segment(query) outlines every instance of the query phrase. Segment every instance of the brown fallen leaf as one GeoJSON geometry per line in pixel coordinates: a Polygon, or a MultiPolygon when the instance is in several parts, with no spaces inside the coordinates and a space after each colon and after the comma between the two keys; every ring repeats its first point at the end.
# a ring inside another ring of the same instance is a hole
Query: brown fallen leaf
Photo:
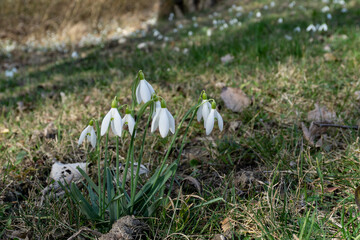
{"type": "Polygon", "coordinates": [[[336,113],[334,112],[329,111],[324,105],[324,107],[320,106],[317,104],[315,104],[315,109],[309,112],[307,117],[308,121],[320,122],[324,122],[331,123],[335,121],[336,121],[336,113]]]}
{"type": "Polygon", "coordinates": [[[338,189],[340,188],[336,187],[330,187],[325,189],[324,188],[324,192],[329,193],[331,193],[337,190],[338,189]]]}
{"type": "Polygon", "coordinates": [[[355,193],[355,200],[357,207],[358,205],[359,211],[360,209],[360,186],[356,188],[355,193]]]}
{"type": "Polygon", "coordinates": [[[224,102],[226,107],[234,112],[240,112],[250,105],[251,101],[242,90],[238,88],[224,87],[222,90],[221,97],[224,102]]]}
{"type": "Polygon", "coordinates": [[[200,182],[195,178],[191,176],[188,176],[184,178],[182,182],[184,183],[187,182],[191,183],[196,189],[201,196],[202,192],[202,186],[200,182]]]}
{"type": "Polygon", "coordinates": [[[325,127],[319,127],[312,122],[310,125],[309,130],[304,123],[301,123],[302,131],[303,131],[303,135],[305,139],[309,144],[310,146],[321,147],[322,145],[322,143],[321,136],[326,132],[327,128],[325,127]],[[317,138],[320,137],[320,140],[315,143],[315,139],[317,138]]]}
{"type": "Polygon", "coordinates": [[[228,217],[224,219],[221,223],[221,227],[224,233],[225,233],[230,230],[232,229],[232,225],[230,220],[232,220],[228,217]]]}
{"type": "Polygon", "coordinates": [[[337,58],[331,53],[325,53],[324,56],[325,61],[330,62],[337,61],[337,58]]]}

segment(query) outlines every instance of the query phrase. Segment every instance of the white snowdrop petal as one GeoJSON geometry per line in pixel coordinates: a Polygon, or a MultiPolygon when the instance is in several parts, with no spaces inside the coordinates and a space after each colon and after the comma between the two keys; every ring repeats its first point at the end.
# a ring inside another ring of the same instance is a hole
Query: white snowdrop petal
{"type": "Polygon", "coordinates": [[[152,121],[151,130],[151,132],[153,132],[158,128],[159,124],[159,118],[161,110],[157,111],[152,121]]]}
{"type": "Polygon", "coordinates": [[[136,89],[136,95],[137,103],[140,104],[142,100],[141,98],[140,91],[140,83],[139,83],[136,89]]]}
{"type": "Polygon", "coordinates": [[[101,136],[102,136],[107,132],[111,119],[111,109],[105,116],[102,122],[101,127],[101,136]]]}
{"type": "Polygon", "coordinates": [[[120,138],[121,136],[123,125],[121,117],[117,109],[115,108],[113,108],[113,116],[114,120],[113,120],[116,133],[114,134],[117,134],[120,138]]]}
{"type": "Polygon", "coordinates": [[[152,86],[145,80],[144,80],[148,88],[151,95],[155,92],[152,86]]]}
{"type": "Polygon", "coordinates": [[[91,139],[90,141],[92,146],[94,149],[96,146],[96,138],[97,140],[96,134],[93,127],[91,127],[91,133],[90,131],[91,137],[90,135],[91,139]]]}
{"type": "MultiPolygon", "coordinates": [[[[204,105],[200,105],[199,109],[198,107],[197,116],[197,121],[200,122],[202,117],[202,109],[204,105]]],[[[206,120],[205,118],[204,120],[206,120]]]]}
{"type": "Polygon", "coordinates": [[[169,120],[165,109],[162,108],[160,112],[159,123],[159,128],[161,136],[164,138],[167,136],[169,129],[169,120]]]}
{"type": "Polygon", "coordinates": [[[207,118],[205,123],[206,135],[208,135],[212,132],[214,125],[214,120],[215,116],[214,113],[215,115],[214,109],[212,109],[209,114],[207,118]]]}
{"type": "Polygon", "coordinates": [[[130,134],[132,135],[134,130],[135,122],[135,121],[131,115],[129,114],[128,114],[124,117],[126,117],[126,120],[124,122],[126,121],[128,125],[130,134]]]}
{"type": "Polygon", "coordinates": [[[205,118],[206,120],[210,112],[211,106],[209,102],[205,102],[207,103],[204,103],[204,107],[202,109],[202,115],[204,119],[204,128],[205,126],[205,118]]]}
{"type": "Polygon", "coordinates": [[[161,109],[161,105],[160,101],[156,101],[158,102],[155,102],[155,109],[152,115],[152,118],[154,118],[157,112],[161,109]]]}
{"type": "Polygon", "coordinates": [[[144,81],[145,80],[141,80],[140,83],[140,92],[141,98],[144,103],[148,102],[151,98],[151,94],[148,87],[144,81]]]}
{"type": "Polygon", "coordinates": [[[220,131],[224,130],[223,129],[223,120],[220,114],[216,111],[216,117],[218,121],[218,126],[220,131]]]}
{"type": "Polygon", "coordinates": [[[87,135],[89,126],[87,126],[82,132],[79,138],[78,145],[80,145],[82,143],[86,136],[87,135]]]}
{"type": "Polygon", "coordinates": [[[170,130],[174,135],[175,132],[175,122],[174,118],[171,114],[167,109],[165,109],[166,111],[169,122],[169,126],[170,130]]]}

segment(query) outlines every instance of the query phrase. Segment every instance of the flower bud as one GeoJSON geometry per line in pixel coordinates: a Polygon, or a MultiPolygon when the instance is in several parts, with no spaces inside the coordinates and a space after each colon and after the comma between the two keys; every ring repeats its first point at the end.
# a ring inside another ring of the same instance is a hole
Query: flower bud
{"type": "Polygon", "coordinates": [[[145,78],[144,74],[141,69],[140,71],[139,69],[138,75],[140,80],[144,80],[145,78]]]}
{"type": "Polygon", "coordinates": [[[212,109],[216,109],[216,103],[214,102],[212,102],[211,107],[212,109]]]}
{"type": "Polygon", "coordinates": [[[163,98],[161,101],[161,108],[166,108],[166,104],[163,98]]]}
{"type": "Polygon", "coordinates": [[[202,98],[203,100],[207,100],[207,94],[204,92],[203,91],[202,98]]]}
{"type": "Polygon", "coordinates": [[[117,106],[117,97],[115,96],[111,104],[111,108],[116,108],[117,106]]]}

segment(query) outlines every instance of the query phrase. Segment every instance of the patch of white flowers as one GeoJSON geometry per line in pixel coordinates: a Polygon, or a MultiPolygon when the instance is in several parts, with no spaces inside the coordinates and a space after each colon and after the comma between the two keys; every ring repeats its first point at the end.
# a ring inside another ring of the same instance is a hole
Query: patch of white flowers
{"type": "MultiPolygon", "coordinates": [[[[137,84],[135,92],[136,102],[139,104],[143,103],[152,105],[152,116],[151,131],[152,133],[159,129],[161,137],[165,138],[170,131],[173,135],[175,132],[175,120],[173,116],[167,108],[164,99],[156,95],[156,94],[152,86],[146,81],[143,72],[139,71],[137,84]],[[152,101],[151,104],[147,102],[152,101]]],[[[114,135],[122,138],[123,127],[127,124],[130,135],[136,134],[136,122],[132,114],[134,110],[132,111],[127,107],[125,111],[125,115],[122,119],[118,109],[118,100],[116,96],[111,103],[111,108],[102,121],[100,131],[100,135],[103,136],[108,132],[109,125],[114,135]]],[[[204,120],[204,126],[206,130],[206,134],[208,135],[213,131],[215,119],[217,120],[220,131],[223,131],[223,119],[216,109],[216,102],[212,99],[208,100],[204,90],[201,94],[201,100],[196,107],[197,111],[196,113],[198,121],[204,120]]],[[[92,147],[96,148],[97,138],[94,127],[93,126],[95,121],[91,120],[86,128],[82,132],[78,141],[78,145],[82,144],[86,136],[92,147]]]]}

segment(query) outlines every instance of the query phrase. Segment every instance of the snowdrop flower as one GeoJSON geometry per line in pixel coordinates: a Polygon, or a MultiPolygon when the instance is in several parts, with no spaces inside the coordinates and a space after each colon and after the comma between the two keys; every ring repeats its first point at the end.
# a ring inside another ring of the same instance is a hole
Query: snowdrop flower
{"type": "Polygon", "coordinates": [[[84,140],[86,136],[88,140],[91,144],[94,149],[96,146],[96,138],[97,140],[96,134],[93,127],[93,121],[92,119],[89,123],[89,124],[82,132],[80,136],[78,141],[78,145],[80,145],[84,140]]]}
{"type": "Polygon", "coordinates": [[[191,32],[190,30],[188,33],[188,36],[192,36],[193,34],[192,30],[191,32]]]}
{"type": "Polygon", "coordinates": [[[75,59],[79,58],[79,56],[77,52],[75,51],[73,51],[71,55],[72,58],[75,59]]]}
{"type": "Polygon", "coordinates": [[[136,96],[138,104],[139,104],[142,102],[146,103],[147,102],[151,99],[152,96],[155,92],[153,88],[145,79],[143,72],[140,69],[139,74],[140,81],[136,89],[136,96]]]}
{"type": "Polygon", "coordinates": [[[280,24],[283,23],[283,18],[279,18],[277,22],[280,24]]]}
{"type": "Polygon", "coordinates": [[[174,13],[171,12],[169,15],[168,19],[169,21],[173,21],[174,17],[174,13]]]}
{"type": "Polygon", "coordinates": [[[256,15],[257,18],[260,18],[261,16],[261,12],[257,12],[256,15]]]}
{"type": "Polygon", "coordinates": [[[105,116],[102,122],[101,127],[101,136],[105,135],[106,131],[107,132],[109,125],[110,124],[113,133],[118,136],[121,137],[121,136],[123,125],[122,119],[118,111],[117,106],[117,101],[116,97],[115,97],[111,105],[111,109],[110,110],[105,116]]]}
{"type": "Polygon", "coordinates": [[[211,37],[212,33],[212,30],[211,29],[207,29],[206,35],[209,37],[211,37]]]}
{"type": "Polygon", "coordinates": [[[275,7],[275,2],[273,0],[270,4],[270,7],[275,7]]]}
{"type": "Polygon", "coordinates": [[[196,16],[193,16],[192,19],[192,21],[196,21],[197,20],[196,16]]]}
{"type": "Polygon", "coordinates": [[[316,32],[316,27],[312,24],[310,24],[306,29],[307,32],[311,31],[316,32]]]}
{"type": "Polygon", "coordinates": [[[324,13],[330,11],[330,10],[329,6],[325,6],[320,10],[324,13]]]}
{"type": "Polygon", "coordinates": [[[294,27],[294,32],[301,32],[301,29],[298,25],[295,29],[294,27]]]}
{"type": "Polygon", "coordinates": [[[242,15],[241,11],[240,13],[239,11],[237,14],[236,12],[236,17],[241,17],[242,15]]]}
{"type": "Polygon", "coordinates": [[[331,20],[332,18],[332,17],[331,13],[328,13],[327,15],[327,19],[331,20]]]}
{"type": "Polygon", "coordinates": [[[321,31],[325,31],[325,33],[328,29],[328,27],[326,23],[324,23],[318,27],[318,30],[321,31]]]}
{"type": "Polygon", "coordinates": [[[269,10],[267,9],[269,8],[268,5],[266,5],[262,8],[265,10],[269,10]]]}
{"type": "Polygon", "coordinates": [[[223,129],[223,120],[221,116],[217,111],[215,102],[213,102],[211,106],[211,110],[207,118],[206,119],[205,123],[206,135],[208,135],[212,132],[214,125],[215,119],[217,119],[218,123],[219,130],[222,131],[223,129]]]}
{"type": "Polygon", "coordinates": [[[135,121],[131,114],[131,111],[127,108],[125,112],[126,113],[123,119],[122,118],[123,124],[127,124],[129,129],[130,134],[132,135],[133,131],[134,131],[135,121]]]}
{"type": "Polygon", "coordinates": [[[291,41],[292,40],[292,36],[286,34],[285,36],[284,36],[286,40],[291,41]]]}
{"type": "Polygon", "coordinates": [[[178,29],[182,29],[183,27],[182,23],[181,25],[180,23],[178,26],[178,29]]]}
{"type": "Polygon", "coordinates": [[[342,13],[346,13],[348,11],[347,8],[342,8],[341,11],[342,13]]]}
{"type": "Polygon", "coordinates": [[[175,132],[175,121],[173,117],[169,111],[167,109],[164,100],[162,100],[161,105],[161,109],[158,111],[157,111],[155,116],[152,121],[151,130],[151,132],[153,132],[158,128],[159,128],[160,134],[164,139],[168,134],[169,130],[174,134],[175,132]]]}
{"type": "Polygon", "coordinates": [[[200,122],[203,117],[204,121],[204,126],[205,128],[205,123],[208,116],[210,112],[211,108],[211,106],[208,100],[207,101],[207,97],[206,93],[203,93],[202,96],[202,103],[198,109],[197,114],[197,121],[200,122]]]}
{"type": "Polygon", "coordinates": [[[293,8],[295,6],[296,2],[294,1],[289,4],[289,8],[293,8]]]}

